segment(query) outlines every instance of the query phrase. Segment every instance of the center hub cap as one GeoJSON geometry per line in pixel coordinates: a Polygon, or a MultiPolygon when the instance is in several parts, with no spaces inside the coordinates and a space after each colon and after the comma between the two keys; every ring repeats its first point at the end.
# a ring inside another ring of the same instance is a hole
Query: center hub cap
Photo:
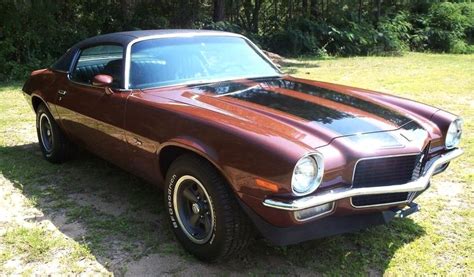
{"type": "Polygon", "coordinates": [[[200,209],[198,203],[193,203],[192,206],[192,210],[194,214],[198,214],[200,211],[200,209]]]}

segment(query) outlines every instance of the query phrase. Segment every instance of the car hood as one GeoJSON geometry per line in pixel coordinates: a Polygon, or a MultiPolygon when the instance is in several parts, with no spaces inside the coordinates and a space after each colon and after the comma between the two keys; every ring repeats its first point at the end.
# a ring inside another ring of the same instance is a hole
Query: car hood
{"type": "Polygon", "coordinates": [[[358,138],[365,134],[375,134],[403,129],[411,131],[423,128],[414,122],[411,115],[373,99],[356,89],[327,83],[316,82],[289,77],[277,78],[230,81],[194,86],[189,86],[181,90],[177,97],[176,90],[168,94],[161,92],[159,96],[172,98],[177,101],[230,116],[244,122],[260,132],[265,129],[270,135],[277,134],[290,139],[304,143],[310,148],[314,148],[328,144],[334,139],[339,137],[354,136],[358,138]]]}

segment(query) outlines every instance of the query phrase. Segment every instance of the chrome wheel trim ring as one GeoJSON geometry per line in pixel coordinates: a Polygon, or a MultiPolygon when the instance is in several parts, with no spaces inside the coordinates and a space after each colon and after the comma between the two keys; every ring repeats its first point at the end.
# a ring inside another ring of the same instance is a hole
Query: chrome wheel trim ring
{"type": "Polygon", "coordinates": [[[53,138],[52,127],[51,122],[48,116],[44,113],[43,112],[40,116],[39,121],[39,130],[41,143],[46,152],[51,153],[53,149],[54,142],[53,138]]]}
{"type": "Polygon", "coordinates": [[[176,183],[173,193],[173,206],[174,212],[176,216],[178,224],[179,224],[181,229],[189,239],[193,242],[197,244],[204,244],[208,242],[211,238],[214,232],[213,231],[215,227],[215,221],[213,205],[212,201],[207,191],[200,181],[194,177],[189,175],[185,175],[180,177],[176,183]],[[210,216],[211,222],[210,231],[205,237],[201,239],[197,239],[193,234],[191,234],[184,224],[181,211],[178,210],[180,206],[178,204],[178,197],[183,197],[179,195],[180,188],[184,183],[190,181],[191,181],[197,185],[203,192],[209,206],[208,211],[210,212],[210,216]]]}

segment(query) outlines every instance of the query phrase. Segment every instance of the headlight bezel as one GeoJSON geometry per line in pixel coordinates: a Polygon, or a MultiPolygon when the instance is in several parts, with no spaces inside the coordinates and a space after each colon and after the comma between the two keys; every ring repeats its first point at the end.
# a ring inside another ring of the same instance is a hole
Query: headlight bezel
{"type": "Polygon", "coordinates": [[[452,149],[458,147],[460,143],[462,136],[462,128],[463,122],[462,118],[457,118],[451,122],[446,132],[445,141],[445,148],[448,149],[452,149]],[[455,128],[454,132],[450,129],[455,128]]]}
{"type": "Polygon", "coordinates": [[[299,159],[294,168],[291,180],[291,187],[292,193],[296,196],[304,196],[310,194],[316,190],[320,185],[322,181],[324,174],[324,158],[322,154],[317,152],[313,152],[307,154],[299,159]],[[298,191],[295,187],[295,175],[299,166],[308,158],[311,159],[315,166],[314,168],[316,171],[315,177],[312,180],[312,182],[305,191],[298,191]]]}

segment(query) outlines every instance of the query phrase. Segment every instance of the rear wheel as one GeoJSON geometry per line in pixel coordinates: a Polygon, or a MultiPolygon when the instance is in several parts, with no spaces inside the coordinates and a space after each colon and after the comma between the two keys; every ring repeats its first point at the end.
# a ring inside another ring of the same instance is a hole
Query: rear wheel
{"type": "Polygon", "coordinates": [[[201,260],[211,262],[228,258],[244,249],[253,237],[252,227],[248,219],[241,209],[227,183],[215,168],[205,160],[193,155],[183,155],[173,162],[167,174],[166,182],[167,186],[165,197],[166,206],[168,210],[170,222],[175,235],[186,250],[201,260]]]}
{"type": "Polygon", "coordinates": [[[55,121],[53,117],[49,111],[44,104],[40,104],[37,109],[36,118],[36,126],[38,139],[41,150],[44,158],[49,161],[53,163],[61,163],[69,158],[70,150],[70,145],[66,138],[55,121]]]}

